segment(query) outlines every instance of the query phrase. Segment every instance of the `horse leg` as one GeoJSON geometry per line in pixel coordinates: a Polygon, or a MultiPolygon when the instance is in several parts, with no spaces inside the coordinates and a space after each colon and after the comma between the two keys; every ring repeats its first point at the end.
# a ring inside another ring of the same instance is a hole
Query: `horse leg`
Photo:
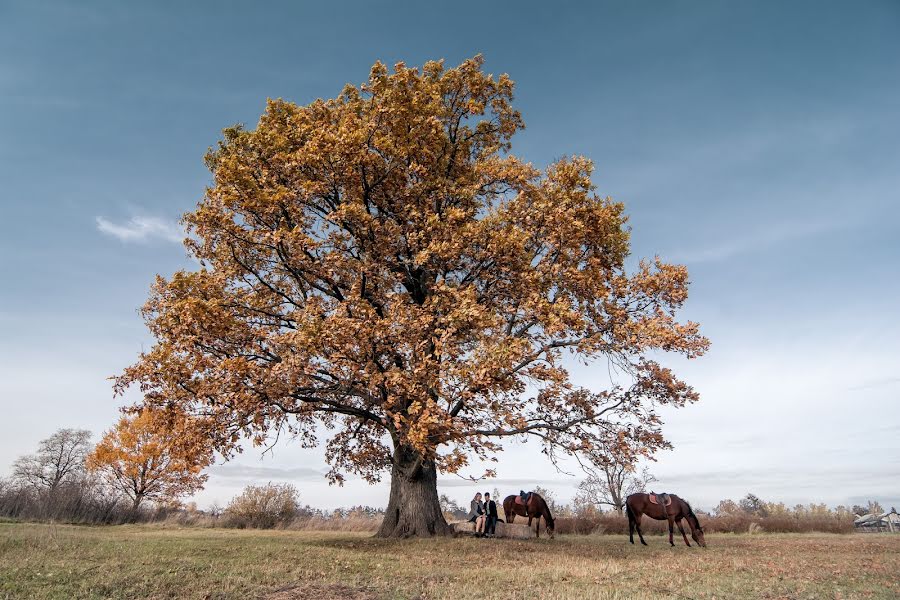
{"type": "Polygon", "coordinates": [[[634,518],[632,513],[630,509],[627,509],[627,514],[629,525],[629,540],[632,545],[634,544],[633,538],[635,526],[634,518]]]}
{"type": "Polygon", "coordinates": [[[669,541],[671,546],[674,547],[674,542],[673,538],[674,532],[674,520],[670,515],[667,519],[668,523],[669,535],[669,541]]]}
{"type": "Polygon", "coordinates": [[[680,532],[681,533],[686,544],[689,548],[691,546],[687,538],[681,519],[680,518],[677,522],[678,527],[680,532]]]}
{"type": "Polygon", "coordinates": [[[646,546],[648,545],[645,541],[642,534],[641,525],[640,526],[643,513],[636,513],[635,516],[635,524],[639,537],[641,544],[646,546]]]}

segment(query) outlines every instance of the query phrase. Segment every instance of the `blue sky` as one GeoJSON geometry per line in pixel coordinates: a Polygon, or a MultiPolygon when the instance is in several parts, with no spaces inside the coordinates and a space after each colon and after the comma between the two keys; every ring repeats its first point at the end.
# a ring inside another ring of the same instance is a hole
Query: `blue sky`
{"type": "MultiPolygon", "coordinates": [[[[762,2],[422,3],[52,2],[8,0],[0,4],[0,404],[0,473],[59,426],[106,429],[118,413],[108,380],[152,343],[137,314],[153,277],[192,265],[178,241],[177,219],[199,201],[210,178],[201,157],[228,124],[255,123],[268,96],[304,103],[336,95],[344,84],[363,82],[373,61],[416,65],[439,57],[452,64],[482,52],[489,72],[511,74],[527,128],[514,141],[514,152],[539,166],[575,152],[595,160],[598,190],[624,202],[631,217],[634,257],[659,255],[688,265],[694,285],[685,315],[701,322],[713,345],[708,357],[675,366],[704,396],[700,404],[667,415],[667,434],[677,447],[651,466],[665,487],[706,506],[752,491],[765,498],[796,501],[856,502],[872,497],[900,505],[900,104],[900,5],[896,2],[762,2]]],[[[287,480],[297,484],[305,501],[317,506],[386,503],[388,489],[352,481],[340,489],[325,485],[321,453],[282,445],[263,459],[251,449],[231,464],[217,467],[199,502],[224,501],[248,481],[287,480]]],[[[501,490],[542,484],[569,499],[577,479],[554,472],[533,445],[511,445],[499,464],[501,490]]],[[[574,370],[579,382],[600,386],[606,367],[574,370]]],[[[441,489],[463,501],[474,486],[448,478],[441,489]]]]}

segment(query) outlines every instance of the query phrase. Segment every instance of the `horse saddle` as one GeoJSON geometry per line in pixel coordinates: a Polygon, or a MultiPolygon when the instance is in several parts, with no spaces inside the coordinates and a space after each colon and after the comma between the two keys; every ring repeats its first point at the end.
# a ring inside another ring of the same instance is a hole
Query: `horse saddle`
{"type": "Polygon", "coordinates": [[[530,492],[524,495],[526,496],[523,499],[522,495],[515,495],[515,504],[523,506],[527,506],[527,503],[531,498],[533,492],[530,492]]]}
{"type": "Polygon", "coordinates": [[[653,493],[649,494],[649,499],[652,504],[661,504],[666,507],[671,505],[672,501],[671,497],[667,494],[663,493],[658,495],[653,493]]]}

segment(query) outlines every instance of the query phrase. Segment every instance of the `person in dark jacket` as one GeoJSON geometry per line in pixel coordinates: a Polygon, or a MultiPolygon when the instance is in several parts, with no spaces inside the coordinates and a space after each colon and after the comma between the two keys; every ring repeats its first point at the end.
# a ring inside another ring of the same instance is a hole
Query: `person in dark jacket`
{"type": "Polygon", "coordinates": [[[498,514],[496,502],[491,498],[489,493],[484,493],[484,500],[485,520],[483,532],[485,536],[494,537],[496,524],[498,520],[498,514]]]}

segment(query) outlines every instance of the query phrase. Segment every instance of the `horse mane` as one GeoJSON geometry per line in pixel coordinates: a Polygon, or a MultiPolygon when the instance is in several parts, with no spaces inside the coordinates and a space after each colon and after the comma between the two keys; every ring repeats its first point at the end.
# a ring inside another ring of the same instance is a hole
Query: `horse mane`
{"type": "Polygon", "coordinates": [[[695,514],[689,502],[683,499],[682,500],[687,507],[688,511],[687,516],[693,519],[696,524],[696,527],[702,529],[702,527],[697,516],[695,514]]]}
{"type": "Polygon", "coordinates": [[[547,524],[551,529],[555,529],[555,521],[551,514],[549,510],[549,507],[547,507],[544,517],[547,524]]]}
{"type": "Polygon", "coordinates": [[[548,505],[546,501],[543,497],[538,494],[536,494],[540,500],[543,506],[544,517],[548,527],[551,529],[555,529],[555,521],[551,513],[548,505]]]}

